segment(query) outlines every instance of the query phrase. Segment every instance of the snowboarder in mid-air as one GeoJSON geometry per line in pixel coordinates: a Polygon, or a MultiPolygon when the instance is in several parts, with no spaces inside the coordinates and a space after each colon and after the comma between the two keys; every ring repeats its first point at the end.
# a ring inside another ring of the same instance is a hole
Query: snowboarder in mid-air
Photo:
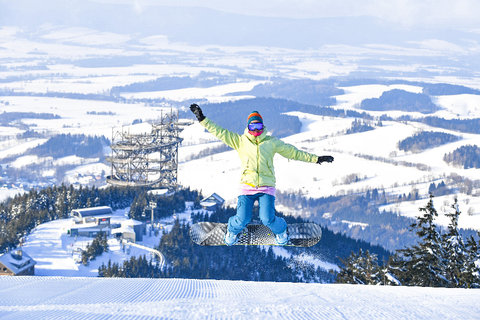
{"type": "Polygon", "coordinates": [[[236,214],[229,218],[227,230],[224,240],[226,245],[231,246],[237,242],[239,234],[251,220],[254,202],[259,201],[259,214],[261,222],[272,230],[278,245],[286,245],[290,239],[287,230],[287,224],[284,219],[275,215],[275,177],[273,163],[273,157],[277,153],[289,159],[315,163],[331,162],[335,159],[331,156],[319,156],[303,151],[268,134],[261,115],[257,111],[253,111],[247,118],[247,127],[242,135],[230,131],[221,127],[208,118],[205,117],[200,107],[196,104],[192,104],[190,108],[202,126],[226,144],[237,151],[240,157],[242,174],[236,214]]]}

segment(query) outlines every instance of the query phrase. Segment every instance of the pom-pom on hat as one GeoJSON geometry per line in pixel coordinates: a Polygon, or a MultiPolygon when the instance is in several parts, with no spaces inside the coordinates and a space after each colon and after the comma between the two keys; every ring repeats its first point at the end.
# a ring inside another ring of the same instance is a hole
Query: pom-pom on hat
{"type": "Polygon", "coordinates": [[[263,123],[263,119],[261,115],[260,115],[258,111],[252,111],[252,113],[248,116],[247,121],[247,126],[253,121],[257,120],[258,121],[262,123],[263,123]]]}

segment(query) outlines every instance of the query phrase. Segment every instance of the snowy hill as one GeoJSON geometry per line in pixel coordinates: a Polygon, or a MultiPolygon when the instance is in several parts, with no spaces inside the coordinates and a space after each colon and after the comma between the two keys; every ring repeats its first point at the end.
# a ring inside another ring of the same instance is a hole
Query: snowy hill
{"type": "Polygon", "coordinates": [[[478,319],[480,290],[430,288],[308,284],[206,280],[154,279],[76,278],[50,277],[0,277],[0,318],[5,319],[177,319],[266,319],[341,319],[346,320],[353,319],[478,319]]]}

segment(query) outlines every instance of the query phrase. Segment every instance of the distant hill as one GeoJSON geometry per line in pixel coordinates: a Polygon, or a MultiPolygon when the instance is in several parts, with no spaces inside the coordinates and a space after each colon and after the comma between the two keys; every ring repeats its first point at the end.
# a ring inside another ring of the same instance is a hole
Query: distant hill
{"type": "Polygon", "coordinates": [[[335,105],[336,103],[335,95],[340,95],[344,93],[344,90],[336,87],[334,83],[330,80],[324,81],[316,81],[308,79],[301,79],[297,80],[286,80],[276,81],[272,83],[261,84],[254,87],[250,92],[241,94],[250,94],[259,97],[269,97],[286,99],[312,105],[326,106],[335,105]]]}
{"type": "MultiPolygon", "coordinates": [[[[166,35],[170,41],[199,45],[211,44],[241,46],[253,45],[303,49],[319,48],[326,44],[350,44],[373,43],[393,44],[408,40],[422,40],[434,37],[431,30],[419,28],[412,32],[386,20],[365,16],[330,17],[310,19],[283,18],[238,14],[198,7],[181,6],[173,3],[167,6],[150,5],[146,2],[138,1],[132,2],[114,1],[74,1],[46,0],[39,6],[29,0],[20,0],[14,1],[2,0],[0,25],[14,25],[31,28],[36,31],[40,25],[46,24],[70,27],[86,27],[108,32],[131,34],[136,37],[157,34],[166,35]]],[[[449,29],[441,34],[445,40],[452,40],[471,37],[467,31],[449,29]]]]}
{"type": "Polygon", "coordinates": [[[431,83],[415,81],[409,81],[401,79],[388,80],[384,79],[366,78],[357,78],[339,77],[335,78],[337,87],[345,87],[361,85],[378,84],[390,85],[397,84],[402,84],[423,87],[422,93],[431,96],[447,95],[470,94],[475,94],[480,95],[480,90],[475,89],[461,85],[450,84],[446,83],[431,83]]]}
{"type": "Polygon", "coordinates": [[[361,109],[372,111],[385,111],[396,110],[410,112],[432,113],[438,111],[439,107],[434,104],[429,96],[425,94],[419,94],[397,89],[384,92],[380,98],[364,99],[361,104],[361,109]]]}
{"type": "Polygon", "coordinates": [[[439,84],[422,84],[423,88],[423,93],[431,96],[446,95],[469,94],[473,94],[480,95],[480,90],[478,90],[463,86],[441,83],[439,84]]]}
{"type": "Polygon", "coordinates": [[[457,141],[461,139],[460,137],[450,134],[441,132],[423,131],[405,139],[399,141],[398,146],[400,150],[418,152],[420,152],[429,148],[433,148],[444,144],[457,141]]]}

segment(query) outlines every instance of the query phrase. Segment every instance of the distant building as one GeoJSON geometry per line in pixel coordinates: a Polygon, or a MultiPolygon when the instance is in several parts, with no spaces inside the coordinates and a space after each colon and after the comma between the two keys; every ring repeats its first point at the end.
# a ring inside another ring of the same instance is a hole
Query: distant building
{"type": "Polygon", "coordinates": [[[21,249],[16,249],[16,250],[6,253],[0,256],[0,275],[34,275],[34,267],[36,263],[32,258],[21,249]]]}
{"type": "Polygon", "coordinates": [[[131,219],[129,220],[119,222],[121,223],[111,221],[113,214],[113,212],[111,208],[107,206],[103,206],[99,207],[76,209],[72,210],[70,216],[73,217],[73,223],[68,232],[71,236],[75,236],[94,237],[99,234],[114,235],[119,238],[125,239],[132,242],[142,241],[145,226],[142,222],[131,219]]]}
{"type": "Polygon", "coordinates": [[[214,210],[218,207],[220,207],[224,204],[225,200],[217,194],[215,193],[214,193],[209,196],[205,198],[200,201],[200,204],[204,209],[209,210],[214,210]]]}
{"type": "Polygon", "coordinates": [[[121,238],[128,241],[132,242],[143,241],[143,235],[145,226],[142,222],[132,219],[122,221],[120,227],[111,230],[111,234],[116,236],[117,238],[121,238]]]}
{"type": "Polygon", "coordinates": [[[102,220],[102,218],[107,218],[109,222],[111,216],[114,214],[111,208],[107,206],[100,206],[96,207],[77,209],[73,209],[70,214],[73,218],[76,224],[89,223],[95,222],[96,223],[100,222],[100,221],[104,222],[107,220],[102,220]]]}
{"type": "Polygon", "coordinates": [[[98,207],[93,207],[89,208],[77,209],[72,210],[70,216],[73,218],[74,222],[68,233],[72,236],[79,236],[94,237],[100,233],[104,233],[108,235],[110,232],[110,222],[113,212],[111,208],[107,206],[102,206],[98,207]]]}

